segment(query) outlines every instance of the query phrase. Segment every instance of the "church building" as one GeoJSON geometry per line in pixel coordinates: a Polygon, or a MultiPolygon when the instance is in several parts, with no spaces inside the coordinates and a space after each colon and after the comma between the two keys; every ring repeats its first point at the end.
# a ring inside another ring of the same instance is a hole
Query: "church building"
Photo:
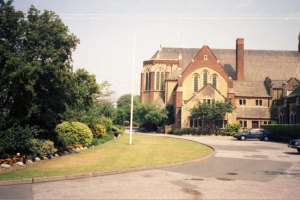
{"type": "MultiPolygon", "coordinates": [[[[300,42],[297,51],[259,50],[249,50],[244,48],[244,39],[239,37],[236,41],[236,49],[212,49],[206,45],[199,49],[195,48],[168,48],[162,47],[148,60],[144,60],[141,76],[140,94],[141,98],[141,103],[146,104],[152,103],[159,107],[163,108],[167,105],[174,105],[174,111],[175,123],[171,126],[174,128],[197,127],[201,126],[201,120],[191,118],[191,109],[199,102],[211,104],[216,101],[223,102],[227,100],[232,102],[235,108],[233,112],[226,114],[225,119],[220,126],[230,123],[236,122],[240,123],[242,128],[254,128],[258,127],[262,124],[279,123],[284,119],[278,117],[278,113],[272,114],[273,104],[275,101],[279,105],[283,98],[287,98],[300,83],[300,42]]],[[[298,118],[300,120],[300,114],[298,118]]]]}

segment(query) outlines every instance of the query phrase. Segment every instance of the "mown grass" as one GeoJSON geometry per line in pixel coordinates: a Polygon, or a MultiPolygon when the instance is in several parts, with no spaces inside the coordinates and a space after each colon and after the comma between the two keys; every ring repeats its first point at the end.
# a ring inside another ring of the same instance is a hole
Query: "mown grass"
{"type": "Polygon", "coordinates": [[[15,170],[0,174],[0,180],[4,180],[28,178],[36,177],[55,176],[69,175],[94,172],[105,172],[143,167],[154,166],[165,164],[172,163],[204,157],[212,153],[213,149],[195,142],[178,139],[143,135],[133,135],[133,145],[128,145],[129,135],[126,134],[116,139],[90,149],[77,153],[56,158],[52,160],[42,161],[42,162],[31,166],[21,167],[15,170]]]}

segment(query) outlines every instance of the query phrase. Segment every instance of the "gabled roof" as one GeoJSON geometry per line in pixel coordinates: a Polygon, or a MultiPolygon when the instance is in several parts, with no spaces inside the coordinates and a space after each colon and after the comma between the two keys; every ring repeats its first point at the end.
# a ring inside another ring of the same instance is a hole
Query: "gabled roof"
{"type": "MultiPolygon", "coordinates": [[[[295,77],[300,80],[300,53],[296,51],[285,51],[263,50],[244,50],[244,76],[246,81],[263,81],[265,77],[269,77],[273,80],[287,80],[291,77],[295,77]]],[[[156,52],[154,56],[150,59],[154,60],[165,59],[178,60],[180,53],[182,57],[183,69],[189,64],[196,55],[200,49],[196,48],[163,48],[158,52],[156,52]]],[[[236,60],[236,49],[211,49],[214,54],[223,66],[224,66],[226,73],[234,79],[236,79],[236,68],[235,64],[236,60]]]]}
{"type": "Polygon", "coordinates": [[[264,81],[233,81],[233,87],[235,94],[235,96],[246,97],[270,97],[265,86],[264,81]]]}
{"type": "Polygon", "coordinates": [[[293,97],[300,97],[300,85],[298,85],[298,87],[297,85],[293,91],[292,91],[290,95],[288,95],[288,98],[293,97]]]}
{"type": "Polygon", "coordinates": [[[272,80],[272,88],[281,88],[282,89],[285,83],[286,85],[287,81],[288,80],[272,80]]]}
{"type": "Polygon", "coordinates": [[[222,97],[225,99],[227,98],[219,91],[219,90],[214,87],[209,83],[208,83],[199,90],[198,91],[198,92],[193,95],[188,100],[187,99],[185,103],[187,103],[193,99],[203,91],[203,90],[208,89],[215,91],[222,97]]]}

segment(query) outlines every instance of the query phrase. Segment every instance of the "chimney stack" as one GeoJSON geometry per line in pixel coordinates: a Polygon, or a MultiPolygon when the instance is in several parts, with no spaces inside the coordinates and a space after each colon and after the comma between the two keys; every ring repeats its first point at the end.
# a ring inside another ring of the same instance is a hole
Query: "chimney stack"
{"type": "Polygon", "coordinates": [[[236,76],[237,80],[242,81],[244,80],[244,38],[238,38],[236,41],[236,76]]]}

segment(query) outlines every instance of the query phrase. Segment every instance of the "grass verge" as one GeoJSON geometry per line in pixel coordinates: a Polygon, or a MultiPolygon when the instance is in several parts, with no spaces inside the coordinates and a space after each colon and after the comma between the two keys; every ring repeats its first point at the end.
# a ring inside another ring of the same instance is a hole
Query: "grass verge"
{"type": "Polygon", "coordinates": [[[126,134],[116,139],[90,149],[77,153],[41,162],[31,166],[28,166],[0,174],[0,180],[5,180],[51,176],[60,176],[96,172],[106,172],[118,170],[122,170],[142,167],[157,166],[164,164],[172,163],[201,158],[213,153],[212,149],[204,145],[190,141],[171,138],[153,136],[143,135],[133,135],[133,145],[128,145],[129,135],[126,134]]]}

